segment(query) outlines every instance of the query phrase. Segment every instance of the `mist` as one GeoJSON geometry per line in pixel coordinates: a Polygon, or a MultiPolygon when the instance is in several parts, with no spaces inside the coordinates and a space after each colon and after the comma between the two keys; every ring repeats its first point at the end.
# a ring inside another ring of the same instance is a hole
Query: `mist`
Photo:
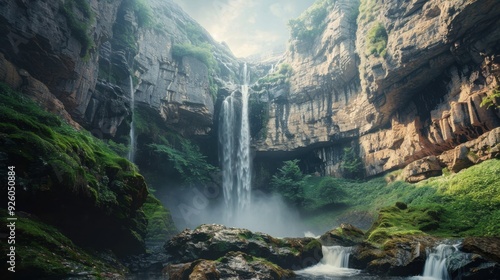
{"type": "Polygon", "coordinates": [[[202,224],[222,224],[231,227],[235,227],[248,229],[252,231],[261,232],[277,237],[303,237],[305,233],[309,230],[304,224],[297,210],[285,204],[285,203],[279,194],[269,194],[259,191],[252,192],[251,202],[250,206],[238,213],[227,213],[225,205],[222,191],[218,186],[212,185],[186,188],[179,188],[175,190],[163,191],[159,191],[155,194],[171,212],[176,227],[180,230],[187,228],[193,229],[202,224]]]}

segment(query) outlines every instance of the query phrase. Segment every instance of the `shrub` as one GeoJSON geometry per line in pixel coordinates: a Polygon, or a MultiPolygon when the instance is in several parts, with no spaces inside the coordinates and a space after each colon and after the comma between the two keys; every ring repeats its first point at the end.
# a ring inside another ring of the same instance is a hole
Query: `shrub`
{"type": "Polygon", "coordinates": [[[324,177],[319,184],[318,189],[318,196],[319,194],[318,200],[323,200],[327,202],[328,203],[332,203],[339,202],[341,198],[345,197],[345,193],[339,186],[339,182],[335,179],[331,177],[324,177]]]}
{"type": "Polygon", "coordinates": [[[138,25],[141,27],[152,27],[154,22],[151,8],[145,1],[147,0],[133,0],[133,8],[137,17],[138,25]]]}
{"type": "Polygon", "coordinates": [[[288,23],[291,31],[291,37],[296,39],[300,41],[312,41],[323,32],[326,26],[325,20],[328,13],[330,9],[331,5],[334,1],[332,0],[321,0],[316,2],[302,14],[299,18],[295,19],[291,19],[288,23]]]}
{"type": "Polygon", "coordinates": [[[369,31],[367,35],[367,54],[370,55],[372,54],[378,57],[379,56],[384,57],[386,53],[386,49],[388,37],[385,27],[379,22],[376,22],[369,31]]]}
{"type": "Polygon", "coordinates": [[[492,90],[491,95],[489,95],[484,98],[483,99],[480,105],[482,107],[486,106],[486,108],[494,107],[496,108],[500,108],[500,103],[496,100],[499,99],[500,99],[500,87],[495,88],[497,89],[492,90]]]}
{"type": "Polygon", "coordinates": [[[283,165],[278,171],[271,179],[271,184],[275,190],[283,196],[288,203],[295,206],[301,206],[304,201],[304,190],[303,190],[306,180],[308,176],[304,176],[298,165],[299,159],[292,160],[283,162],[283,165]]]}
{"type": "Polygon", "coordinates": [[[356,154],[355,149],[352,147],[347,147],[349,148],[344,148],[344,153],[342,159],[341,167],[343,174],[346,178],[359,178],[363,176],[363,164],[360,157],[356,154]]]}
{"type": "Polygon", "coordinates": [[[185,56],[189,56],[193,57],[197,59],[203,63],[210,69],[214,69],[217,63],[213,55],[211,46],[207,44],[203,44],[199,46],[194,45],[189,43],[182,44],[177,44],[173,45],[172,50],[172,56],[176,59],[180,60],[185,56]]]}

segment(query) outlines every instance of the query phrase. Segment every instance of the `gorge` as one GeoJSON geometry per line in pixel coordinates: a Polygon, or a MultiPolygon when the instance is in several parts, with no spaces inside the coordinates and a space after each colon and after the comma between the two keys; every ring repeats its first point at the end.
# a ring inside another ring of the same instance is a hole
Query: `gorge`
{"type": "MultiPolygon", "coordinates": [[[[328,273],[300,273],[330,266],[343,255],[347,275],[333,276],[370,279],[405,279],[418,276],[442,279],[498,279],[500,275],[500,89],[500,2],[491,0],[416,0],[394,1],[372,0],[318,0],[298,18],[289,20],[290,36],[286,51],[265,60],[236,58],[226,44],[218,42],[172,0],[0,0],[0,176],[13,184],[0,187],[7,195],[0,210],[3,221],[16,216],[15,273],[13,279],[189,279],[266,279],[326,277],[328,273]],[[447,248],[457,254],[430,263],[435,254],[447,248]]],[[[2,261],[12,249],[2,242],[2,261]]],[[[2,241],[9,235],[4,226],[2,241]]]]}

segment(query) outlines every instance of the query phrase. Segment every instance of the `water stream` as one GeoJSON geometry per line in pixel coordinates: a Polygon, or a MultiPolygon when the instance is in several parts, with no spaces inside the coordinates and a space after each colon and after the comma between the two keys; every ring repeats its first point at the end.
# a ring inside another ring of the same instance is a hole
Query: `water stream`
{"type": "MultiPolygon", "coordinates": [[[[329,279],[329,277],[335,277],[349,278],[356,275],[360,273],[360,271],[355,269],[349,269],[349,257],[352,251],[352,247],[332,246],[323,246],[322,249],[323,257],[317,265],[295,272],[299,275],[304,279],[317,279],[317,277],[322,277],[319,279],[329,279]]],[[[331,278],[336,279],[338,278],[331,278]]]]}
{"type": "Polygon", "coordinates": [[[447,258],[453,254],[454,252],[458,251],[457,245],[440,244],[428,254],[425,265],[422,279],[430,279],[449,280],[451,279],[446,265],[447,258]]]}
{"type": "Polygon", "coordinates": [[[245,211],[250,208],[251,198],[250,138],[248,112],[248,99],[249,93],[248,82],[247,65],[245,64],[243,70],[243,84],[241,87],[241,92],[234,92],[223,101],[221,112],[221,126],[219,132],[219,139],[221,147],[222,173],[224,198],[225,204],[224,218],[227,225],[237,226],[243,218],[245,211]]]}
{"type": "Polygon", "coordinates": [[[129,75],[129,88],[130,92],[131,102],[132,120],[130,124],[130,129],[129,134],[130,140],[128,156],[127,157],[129,161],[134,162],[136,149],[135,129],[134,126],[133,118],[135,106],[135,95],[133,87],[133,80],[131,75],[129,75]]]}

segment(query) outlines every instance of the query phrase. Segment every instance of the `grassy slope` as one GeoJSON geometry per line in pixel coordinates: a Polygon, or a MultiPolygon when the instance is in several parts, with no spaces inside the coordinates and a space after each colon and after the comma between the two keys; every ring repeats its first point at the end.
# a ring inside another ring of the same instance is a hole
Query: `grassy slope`
{"type": "Polygon", "coordinates": [[[334,179],[333,189],[332,193],[344,193],[344,195],[333,199],[334,203],[330,203],[331,195],[327,197],[319,193],[319,184],[324,178],[310,178],[306,193],[309,202],[306,206],[307,212],[311,213],[320,212],[308,219],[311,226],[317,226],[321,224],[333,225],[337,216],[356,211],[366,211],[376,214],[381,208],[379,224],[372,239],[377,239],[381,236],[407,232],[417,233],[422,231],[433,235],[447,237],[476,236],[500,236],[500,181],[497,176],[500,172],[500,160],[493,159],[472,167],[455,174],[449,174],[433,178],[414,184],[399,181],[388,183],[382,176],[365,182],[358,182],[341,179],[334,179]],[[393,206],[397,201],[406,203],[410,208],[403,210],[393,206]]]}

